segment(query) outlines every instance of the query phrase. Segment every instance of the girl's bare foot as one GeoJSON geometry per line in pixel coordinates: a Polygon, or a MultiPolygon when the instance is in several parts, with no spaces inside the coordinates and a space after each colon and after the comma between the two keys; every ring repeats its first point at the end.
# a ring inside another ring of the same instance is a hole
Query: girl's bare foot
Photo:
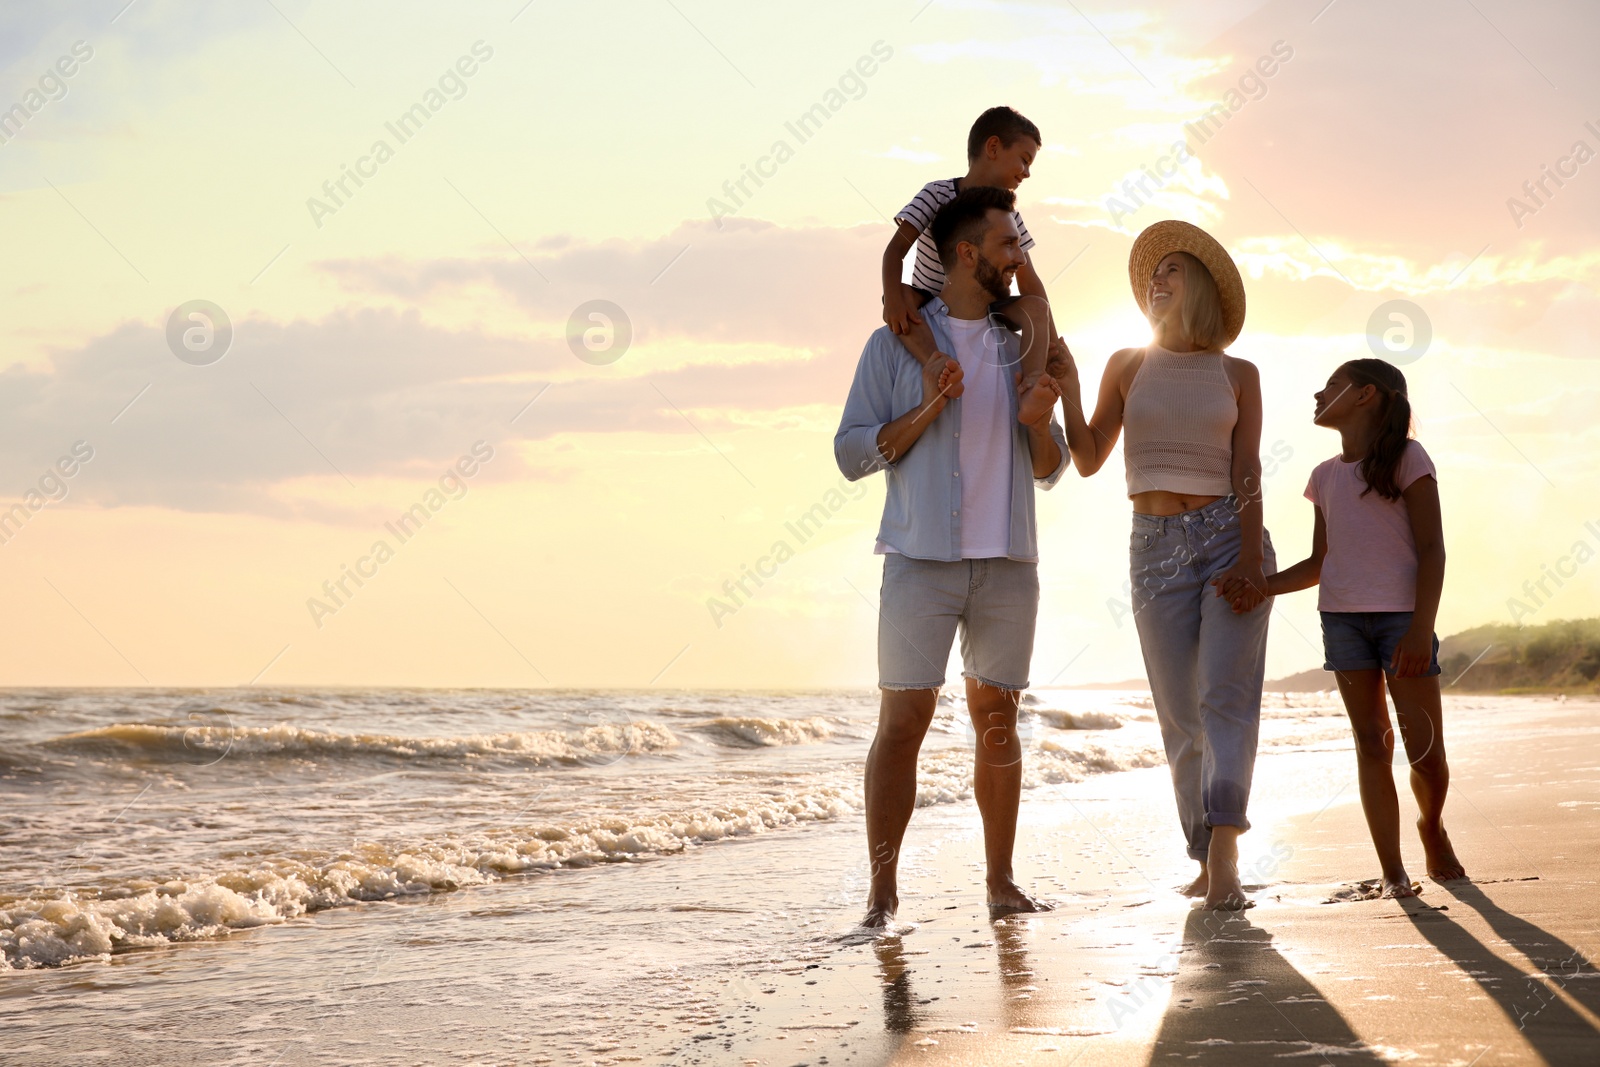
{"type": "Polygon", "coordinates": [[[1418,828],[1424,849],[1426,867],[1429,878],[1439,882],[1467,877],[1463,866],[1455,854],[1447,832],[1441,822],[1430,826],[1424,819],[1418,819],[1418,828]]]}
{"type": "Polygon", "coordinates": [[[1417,887],[1405,872],[1401,871],[1395,876],[1384,875],[1381,884],[1381,899],[1398,899],[1418,896],[1417,887]]]}
{"type": "Polygon", "coordinates": [[[1182,895],[1193,898],[1203,897],[1207,895],[1209,888],[1209,873],[1204,865],[1202,864],[1199,874],[1192,882],[1180,889],[1182,895]]]}

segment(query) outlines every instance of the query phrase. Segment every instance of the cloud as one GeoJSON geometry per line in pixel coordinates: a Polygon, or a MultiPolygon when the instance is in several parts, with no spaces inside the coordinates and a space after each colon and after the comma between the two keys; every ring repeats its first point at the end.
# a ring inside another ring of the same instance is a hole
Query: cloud
{"type": "MultiPolygon", "coordinates": [[[[156,505],[188,510],[292,514],[329,506],[307,484],[343,496],[351,483],[433,469],[480,439],[499,444],[573,434],[643,433],[682,436],[759,425],[812,425],[816,409],[840,403],[864,339],[880,325],[872,264],[885,230],[789,230],[758,223],[729,223],[721,230],[697,222],[656,240],[591,244],[556,241],[532,257],[537,272],[520,259],[337,261],[326,266],[354,297],[422,305],[462,287],[489,285],[503,300],[481,323],[452,329],[431,324],[414,308],[369,307],[288,323],[257,319],[235,322],[232,348],[220,362],[198,368],[176,360],[156,325],[129,323],[74,350],[57,353],[46,368],[16,365],[0,374],[0,492],[20,492],[77,439],[91,442],[97,455],[73,488],[73,498],[103,505],[156,505]],[[615,364],[594,367],[574,357],[564,333],[575,307],[601,294],[625,307],[635,326],[634,346],[615,364]],[[548,385],[548,390],[513,425],[510,420],[548,385]],[[511,335],[529,329],[534,341],[511,335]]],[[[539,469],[510,460],[491,471],[493,477],[540,477],[539,469]]]]}

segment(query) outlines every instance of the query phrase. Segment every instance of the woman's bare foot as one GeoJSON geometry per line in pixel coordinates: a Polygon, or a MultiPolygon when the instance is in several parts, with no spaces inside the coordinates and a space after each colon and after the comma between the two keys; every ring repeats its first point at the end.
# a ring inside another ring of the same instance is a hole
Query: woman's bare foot
{"type": "Polygon", "coordinates": [[[892,921],[897,910],[898,902],[897,898],[891,898],[885,901],[877,902],[869,900],[867,913],[861,922],[860,927],[871,929],[886,929],[892,921]]]}
{"type": "Polygon", "coordinates": [[[1206,864],[1207,874],[1207,887],[1204,899],[1204,907],[1211,910],[1243,910],[1254,905],[1246,898],[1239,876],[1237,863],[1238,853],[1237,839],[1240,832],[1237,827],[1225,825],[1214,827],[1206,864]]]}
{"type": "Polygon", "coordinates": [[[1179,890],[1182,895],[1193,898],[1203,897],[1207,895],[1209,888],[1209,873],[1202,862],[1198,876],[1190,883],[1179,890]]]}
{"type": "Polygon", "coordinates": [[[1255,906],[1245,895],[1235,870],[1228,877],[1214,877],[1210,879],[1203,906],[1208,910],[1239,911],[1255,906]]]}
{"type": "Polygon", "coordinates": [[[1385,899],[1398,899],[1418,896],[1416,885],[1403,870],[1394,876],[1385,875],[1382,879],[1380,898],[1385,899]]]}
{"type": "Polygon", "coordinates": [[[1055,905],[1031,896],[1012,881],[1008,879],[1003,881],[990,883],[987,890],[987,899],[991,918],[1012,914],[1051,911],[1055,905]]]}
{"type": "Polygon", "coordinates": [[[1422,819],[1418,819],[1418,827],[1425,853],[1425,862],[1428,876],[1438,882],[1467,877],[1463,866],[1455,854],[1447,832],[1441,822],[1430,826],[1422,819]]]}

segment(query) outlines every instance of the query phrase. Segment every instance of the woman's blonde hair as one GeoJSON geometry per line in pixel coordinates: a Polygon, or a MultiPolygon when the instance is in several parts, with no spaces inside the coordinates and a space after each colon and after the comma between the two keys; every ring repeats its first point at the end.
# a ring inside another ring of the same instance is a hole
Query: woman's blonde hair
{"type": "Polygon", "coordinates": [[[1173,252],[1183,264],[1185,273],[1184,297],[1180,312],[1180,322],[1190,341],[1204,350],[1211,350],[1223,333],[1223,313],[1218,288],[1212,274],[1199,259],[1187,252],[1173,252]]]}

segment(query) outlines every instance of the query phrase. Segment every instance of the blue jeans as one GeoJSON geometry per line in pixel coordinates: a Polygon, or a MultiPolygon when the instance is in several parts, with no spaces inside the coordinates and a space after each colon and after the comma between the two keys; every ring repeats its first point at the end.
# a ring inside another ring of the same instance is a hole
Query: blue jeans
{"type": "MultiPolygon", "coordinates": [[[[1232,825],[1248,831],[1247,809],[1258,737],[1270,600],[1241,615],[1207,583],[1237,561],[1242,543],[1237,499],[1231,496],[1173,517],[1134,514],[1130,550],[1134,615],[1190,858],[1206,860],[1213,825],[1232,825]]],[[[1269,574],[1277,568],[1270,538],[1263,532],[1263,568],[1269,574]]]]}

